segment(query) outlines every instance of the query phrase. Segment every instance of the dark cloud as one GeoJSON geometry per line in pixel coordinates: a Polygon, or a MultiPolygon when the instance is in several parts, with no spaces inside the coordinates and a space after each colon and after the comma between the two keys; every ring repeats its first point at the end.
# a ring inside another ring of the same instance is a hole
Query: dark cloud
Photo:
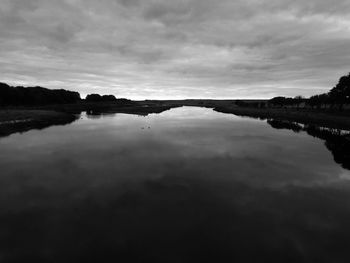
{"type": "Polygon", "coordinates": [[[0,7],[0,54],[1,80],[12,84],[43,85],[53,88],[61,87],[77,90],[84,94],[91,92],[107,92],[131,98],[157,98],[212,97],[220,98],[249,97],[263,98],[278,95],[309,95],[330,89],[341,75],[349,72],[350,50],[350,1],[340,0],[335,3],[324,0],[253,0],[247,1],[215,0],[100,0],[66,0],[62,1],[46,0],[2,0],[0,7]]]}

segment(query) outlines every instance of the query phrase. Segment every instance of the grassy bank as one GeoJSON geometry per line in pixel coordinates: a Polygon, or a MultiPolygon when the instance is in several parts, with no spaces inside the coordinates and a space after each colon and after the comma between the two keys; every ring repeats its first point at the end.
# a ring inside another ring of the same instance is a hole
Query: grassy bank
{"type": "Polygon", "coordinates": [[[320,111],[309,109],[290,109],[272,108],[264,109],[256,108],[234,107],[221,107],[219,106],[214,108],[214,110],[219,112],[226,113],[231,113],[240,116],[244,116],[265,119],[276,119],[292,121],[301,123],[314,125],[331,128],[350,130],[350,115],[345,112],[330,112],[320,111]]]}

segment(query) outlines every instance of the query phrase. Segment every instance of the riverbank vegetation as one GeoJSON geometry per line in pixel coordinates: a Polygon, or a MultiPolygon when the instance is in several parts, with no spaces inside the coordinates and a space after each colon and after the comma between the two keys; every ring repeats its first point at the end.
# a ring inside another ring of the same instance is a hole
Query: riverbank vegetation
{"type": "Polygon", "coordinates": [[[92,115],[108,113],[125,113],[143,115],[162,112],[171,108],[185,106],[208,107],[220,112],[265,119],[270,118],[293,121],[301,123],[333,128],[350,130],[350,73],[340,78],[336,86],[326,93],[305,98],[298,96],[291,98],[278,96],[269,100],[158,100],[133,101],[123,98],[117,98],[113,95],[88,94],[85,99],[81,98],[79,93],[65,90],[52,90],[41,87],[13,87],[0,82],[0,135],[18,131],[24,131],[36,127],[40,128],[56,124],[63,124],[74,120],[78,114],[85,112],[92,115]]]}
{"type": "Polygon", "coordinates": [[[350,130],[350,72],[349,74],[340,78],[336,86],[326,93],[312,96],[309,98],[304,98],[300,96],[297,96],[293,98],[279,96],[268,100],[236,101],[234,104],[222,106],[220,105],[215,107],[216,111],[257,118],[266,119],[272,118],[293,121],[305,124],[311,124],[326,127],[350,130]]]}
{"type": "Polygon", "coordinates": [[[350,103],[350,72],[349,74],[341,77],[335,87],[330,90],[329,92],[312,96],[307,99],[300,96],[297,96],[293,98],[283,97],[276,97],[268,101],[270,107],[292,107],[290,106],[317,109],[326,109],[343,111],[345,104],[347,107],[350,103]]]}

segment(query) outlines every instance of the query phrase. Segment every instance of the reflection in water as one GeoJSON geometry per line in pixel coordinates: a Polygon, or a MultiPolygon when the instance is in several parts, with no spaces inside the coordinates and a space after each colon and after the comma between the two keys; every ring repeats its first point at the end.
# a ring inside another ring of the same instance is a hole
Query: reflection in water
{"type": "Polygon", "coordinates": [[[264,122],[215,112],[209,109],[185,107],[145,117],[119,114],[105,116],[95,119],[84,117],[68,126],[59,126],[40,131],[31,131],[24,134],[16,134],[0,140],[0,262],[215,262],[349,262],[347,242],[350,236],[348,225],[350,217],[350,172],[335,163],[321,141],[306,134],[273,129],[264,122]]]}
{"type": "Polygon", "coordinates": [[[43,116],[36,116],[32,119],[33,118],[29,118],[23,119],[0,122],[0,138],[8,136],[14,133],[21,133],[26,132],[33,129],[41,130],[52,126],[59,125],[67,125],[72,123],[77,120],[77,116],[68,114],[56,114],[45,116],[44,112],[43,116]]]}
{"type": "Polygon", "coordinates": [[[350,133],[348,132],[337,129],[332,129],[319,127],[314,125],[304,125],[294,122],[282,120],[269,119],[267,122],[269,124],[274,128],[279,129],[289,129],[295,132],[306,131],[310,135],[314,137],[319,138],[325,141],[325,144],[328,150],[330,150],[333,155],[335,162],[340,163],[344,169],[350,169],[350,133]]]}

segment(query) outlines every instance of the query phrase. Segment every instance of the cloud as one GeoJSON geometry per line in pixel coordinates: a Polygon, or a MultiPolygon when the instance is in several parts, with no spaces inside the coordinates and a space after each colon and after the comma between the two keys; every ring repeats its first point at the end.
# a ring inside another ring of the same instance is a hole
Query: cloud
{"type": "Polygon", "coordinates": [[[247,1],[215,0],[100,0],[67,0],[63,1],[45,0],[2,0],[0,7],[0,55],[1,81],[26,85],[42,85],[51,88],[68,88],[85,94],[93,92],[113,93],[117,96],[140,99],[145,98],[198,98],[202,97],[225,98],[249,97],[254,98],[264,98],[279,95],[309,95],[328,90],[335,84],[340,76],[349,72],[350,50],[350,3],[346,0],[340,0],[335,4],[325,0],[296,1],[288,0],[253,0],[247,1]]]}

